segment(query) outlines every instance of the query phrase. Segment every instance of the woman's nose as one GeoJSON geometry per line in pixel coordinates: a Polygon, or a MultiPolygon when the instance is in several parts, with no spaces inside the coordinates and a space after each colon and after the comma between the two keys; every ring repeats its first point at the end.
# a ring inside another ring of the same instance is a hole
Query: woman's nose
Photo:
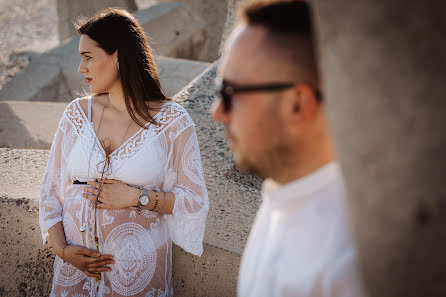
{"type": "Polygon", "coordinates": [[[79,66],[78,68],[78,72],[80,73],[84,73],[88,72],[87,68],[85,67],[83,61],[82,61],[79,66]]]}

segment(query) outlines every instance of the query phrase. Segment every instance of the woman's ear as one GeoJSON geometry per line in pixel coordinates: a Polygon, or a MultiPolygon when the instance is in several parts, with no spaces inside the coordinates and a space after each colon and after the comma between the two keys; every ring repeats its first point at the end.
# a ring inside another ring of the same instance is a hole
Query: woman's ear
{"type": "Polygon", "coordinates": [[[117,50],[111,55],[113,55],[113,59],[116,61],[118,72],[119,70],[119,63],[118,54],[118,50],[117,50]]]}
{"type": "Polygon", "coordinates": [[[118,50],[114,50],[116,51],[112,54],[113,58],[116,62],[117,63],[119,63],[118,56],[118,50]]]}

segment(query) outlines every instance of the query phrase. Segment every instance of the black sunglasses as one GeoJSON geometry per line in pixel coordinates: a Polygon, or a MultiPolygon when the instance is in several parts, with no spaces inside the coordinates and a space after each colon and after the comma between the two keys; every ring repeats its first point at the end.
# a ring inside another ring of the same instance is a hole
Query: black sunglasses
{"type": "MultiPolygon", "coordinates": [[[[215,83],[217,92],[218,92],[222,99],[223,104],[224,112],[230,112],[232,105],[232,96],[238,93],[252,92],[271,91],[278,91],[290,88],[298,83],[273,83],[258,85],[238,85],[232,84],[225,80],[217,79],[215,83]]],[[[316,99],[320,102],[322,101],[322,96],[319,90],[314,89],[316,99]]]]}

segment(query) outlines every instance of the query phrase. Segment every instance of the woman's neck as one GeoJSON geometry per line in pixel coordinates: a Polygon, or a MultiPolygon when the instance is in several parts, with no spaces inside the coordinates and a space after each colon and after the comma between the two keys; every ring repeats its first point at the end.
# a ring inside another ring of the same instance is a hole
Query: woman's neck
{"type": "Polygon", "coordinates": [[[120,112],[127,112],[127,109],[125,103],[124,96],[122,90],[122,88],[115,88],[117,89],[110,90],[108,94],[108,99],[109,107],[111,107],[120,112]]]}

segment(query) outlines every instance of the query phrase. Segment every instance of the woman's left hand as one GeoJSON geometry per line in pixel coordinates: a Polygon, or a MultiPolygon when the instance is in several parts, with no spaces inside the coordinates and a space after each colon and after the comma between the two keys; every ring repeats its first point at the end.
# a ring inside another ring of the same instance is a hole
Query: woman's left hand
{"type": "MultiPolygon", "coordinates": [[[[122,209],[134,206],[137,206],[137,200],[139,189],[130,186],[120,181],[112,179],[104,179],[104,183],[102,187],[101,192],[98,199],[97,208],[106,209],[122,209]]],[[[102,180],[99,179],[97,182],[93,181],[89,181],[87,186],[84,187],[84,192],[83,197],[90,200],[90,206],[94,207],[95,198],[98,193],[100,186],[102,180]]]]}

